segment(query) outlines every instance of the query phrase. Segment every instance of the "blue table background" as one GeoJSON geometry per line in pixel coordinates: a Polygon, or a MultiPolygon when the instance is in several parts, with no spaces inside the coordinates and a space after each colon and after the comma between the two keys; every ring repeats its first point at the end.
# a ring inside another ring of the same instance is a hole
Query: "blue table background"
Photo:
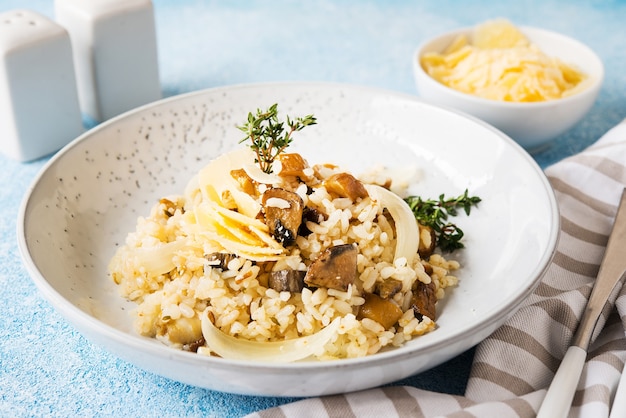
{"type": "MultiPolygon", "coordinates": [[[[411,67],[412,52],[421,41],[440,32],[460,26],[470,26],[495,17],[507,17],[516,24],[542,27],[575,37],[596,51],[606,65],[606,78],[597,102],[587,117],[569,132],[559,137],[550,148],[534,156],[542,168],[585,148],[626,116],[626,0],[567,1],[563,0],[522,0],[513,2],[444,0],[394,1],[357,0],[305,2],[285,0],[261,1],[188,1],[154,0],[161,81],[164,97],[206,88],[243,83],[292,80],[346,82],[416,94],[411,67]]],[[[288,398],[266,398],[231,395],[188,386],[145,372],[92,344],[74,330],[38,292],[22,264],[16,243],[16,217],[25,191],[48,159],[22,164],[0,155],[0,281],[0,416],[180,416],[235,417],[293,400],[288,398]]],[[[397,383],[448,393],[463,394],[473,354],[471,350],[438,367],[397,383]]],[[[53,18],[53,2],[49,0],[0,0],[0,12],[27,8],[53,18]]]]}

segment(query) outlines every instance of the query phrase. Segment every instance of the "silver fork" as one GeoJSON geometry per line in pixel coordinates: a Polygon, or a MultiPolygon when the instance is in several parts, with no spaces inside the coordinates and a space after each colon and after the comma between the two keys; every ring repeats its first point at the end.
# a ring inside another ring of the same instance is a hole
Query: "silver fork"
{"type": "Polygon", "coordinates": [[[568,349],[549,388],[538,413],[537,418],[552,418],[567,417],[585,362],[589,345],[600,315],[609,298],[622,282],[626,268],[626,257],[623,252],[626,244],[626,189],[624,189],[609,239],[592,292],[573,340],[572,344],[568,349]]]}

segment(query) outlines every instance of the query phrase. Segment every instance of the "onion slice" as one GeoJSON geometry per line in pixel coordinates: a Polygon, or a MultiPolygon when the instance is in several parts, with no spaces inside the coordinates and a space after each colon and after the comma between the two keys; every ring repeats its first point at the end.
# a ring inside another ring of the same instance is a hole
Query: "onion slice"
{"type": "Polygon", "coordinates": [[[135,247],[129,248],[129,255],[126,257],[121,249],[114,255],[109,264],[109,271],[123,271],[128,267],[124,265],[130,263],[135,264],[144,268],[147,275],[152,277],[167,273],[174,269],[176,265],[173,260],[175,255],[186,248],[187,244],[186,240],[179,239],[174,241],[148,247],[135,247]]]}
{"type": "Polygon", "coordinates": [[[226,359],[239,360],[252,360],[270,363],[285,363],[292,362],[309,357],[322,348],[338,330],[340,325],[340,318],[336,318],[326,327],[312,335],[283,341],[264,342],[247,340],[228,335],[217,328],[209,317],[207,308],[201,316],[201,325],[203,337],[211,351],[226,359]]]}
{"type": "Polygon", "coordinates": [[[380,186],[379,185],[365,185],[367,191],[371,198],[379,202],[382,206],[388,210],[394,220],[397,239],[396,238],[395,260],[404,257],[409,265],[410,265],[418,251],[419,243],[419,230],[417,222],[413,213],[407,203],[400,197],[394,193],[380,186]]]}

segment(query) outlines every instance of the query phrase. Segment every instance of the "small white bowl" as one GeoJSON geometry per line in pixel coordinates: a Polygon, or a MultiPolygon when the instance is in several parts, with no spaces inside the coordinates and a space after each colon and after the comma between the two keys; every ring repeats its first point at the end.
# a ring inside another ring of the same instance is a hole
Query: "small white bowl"
{"type": "Polygon", "coordinates": [[[419,46],[413,56],[414,74],[418,92],[422,98],[435,104],[454,108],[481,119],[499,129],[511,137],[527,150],[533,152],[543,149],[551,140],[570,129],[584,117],[593,105],[599,92],[604,76],[604,67],[602,61],[590,48],[578,41],[557,33],[541,29],[521,26],[520,30],[530,41],[538,46],[545,54],[559,58],[564,62],[577,67],[591,78],[589,86],[580,92],[569,97],[550,101],[526,103],[507,102],[485,99],[455,90],[440,83],[425,72],[420,62],[423,55],[428,52],[441,52],[457,37],[463,34],[470,35],[474,28],[470,27],[451,31],[426,41],[419,46]]]}

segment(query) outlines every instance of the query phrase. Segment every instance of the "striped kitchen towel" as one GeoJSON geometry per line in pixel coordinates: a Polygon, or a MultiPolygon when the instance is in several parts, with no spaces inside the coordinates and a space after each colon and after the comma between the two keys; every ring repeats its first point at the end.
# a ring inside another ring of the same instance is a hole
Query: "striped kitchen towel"
{"type": "MultiPolygon", "coordinates": [[[[626,185],[626,121],[622,121],[586,150],[549,167],[545,171],[555,191],[559,205],[562,231],[556,254],[542,282],[514,316],[477,347],[465,396],[456,396],[426,391],[407,386],[391,386],[342,395],[306,399],[251,414],[248,418],[311,417],[495,417],[501,418],[516,417],[530,418],[535,416],[551,381],[573,337],[595,280],[612,225],[622,191],[626,185]]],[[[626,285],[611,304],[600,320],[602,331],[594,337],[572,406],[568,417],[607,417],[626,358],[626,285]]]]}

